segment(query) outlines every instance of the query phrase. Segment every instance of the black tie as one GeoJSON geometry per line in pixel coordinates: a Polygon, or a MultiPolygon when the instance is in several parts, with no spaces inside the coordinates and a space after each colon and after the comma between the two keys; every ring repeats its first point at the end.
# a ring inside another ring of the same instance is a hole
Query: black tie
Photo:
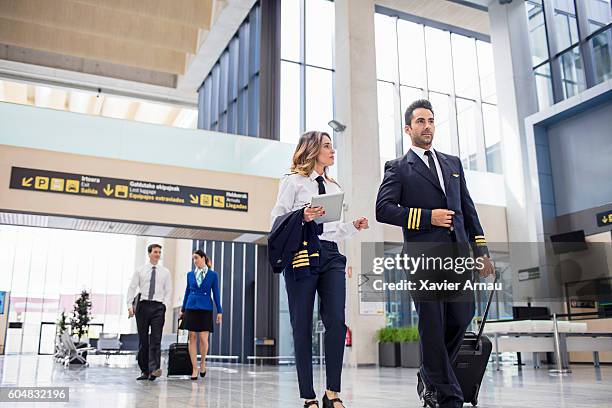
{"type": "MultiPolygon", "coordinates": [[[[326,194],[326,188],[325,190],[324,180],[323,176],[318,176],[315,180],[317,181],[318,185],[318,193],[321,194],[326,194]]],[[[317,235],[321,235],[323,232],[323,225],[322,223],[316,225],[317,229],[317,235]]]]}
{"type": "Polygon", "coordinates": [[[324,180],[323,176],[319,176],[315,179],[318,183],[318,193],[321,194],[326,194],[325,183],[324,185],[324,180]]]}
{"type": "Polygon", "coordinates": [[[425,150],[425,154],[428,158],[428,162],[429,168],[432,173],[437,186],[438,185],[441,189],[441,187],[438,175],[437,170],[432,152],[429,150],[425,150]]]}

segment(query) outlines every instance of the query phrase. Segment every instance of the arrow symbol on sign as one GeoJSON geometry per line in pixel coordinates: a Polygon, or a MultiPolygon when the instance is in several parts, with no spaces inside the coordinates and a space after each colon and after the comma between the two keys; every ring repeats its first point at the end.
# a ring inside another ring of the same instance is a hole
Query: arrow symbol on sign
{"type": "Polygon", "coordinates": [[[360,281],[358,284],[359,287],[363,285],[369,281],[371,279],[365,274],[360,274],[360,278],[364,279],[360,281]]]}
{"type": "Polygon", "coordinates": [[[27,187],[31,187],[32,185],[33,178],[32,177],[28,178],[24,178],[26,177],[22,178],[22,186],[27,187]]]}
{"type": "Polygon", "coordinates": [[[198,197],[193,195],[194,194],[190,194],[190,203],[193,204],[197,204],[199,203],[199,199],[198,197]]]}
{"type": "Polygon", "coordinates": [[[115,190],[111,188],[110,184],[107,184],[105,188],[103,190],[104,194],[105,192],[106,196],[108,196],[112,195],[114,191],[115,190]]]}

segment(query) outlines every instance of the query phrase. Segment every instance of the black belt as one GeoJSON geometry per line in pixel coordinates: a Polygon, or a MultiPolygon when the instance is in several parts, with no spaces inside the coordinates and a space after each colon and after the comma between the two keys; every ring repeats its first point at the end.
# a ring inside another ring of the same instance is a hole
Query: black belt
{"type": "Polygon", "coordinates": [[[159,304],[163,304],[163,302],[151,300],[140,300],[141,303],[146,303],[159,304]]]}

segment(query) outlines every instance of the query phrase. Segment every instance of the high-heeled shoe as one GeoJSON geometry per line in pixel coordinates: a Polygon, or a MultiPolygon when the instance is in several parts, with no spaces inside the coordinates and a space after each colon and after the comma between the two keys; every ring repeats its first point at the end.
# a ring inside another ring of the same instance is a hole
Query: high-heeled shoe
{"type": "Polygon", "coordinates": [[[190,377],[191,380],[194,381],[198,379],[197,373],[195,377],[193,376],[190,377]]]}
{"type": "Polygon", "coordinates": [[[200,372],[200,377],[204,378],[206,376],[207,370],[204,370],[204,372],[200,372]]]}
{"type": "Polygon", "coordinates": [[[339,403],[344,407],[343,401],[339,398],[338,397],[331,399],[328,398],[326,392],[322,400],[323,404],[323,408],[333,408],[335,407],[335,403],[337,402],[339,403]]]}

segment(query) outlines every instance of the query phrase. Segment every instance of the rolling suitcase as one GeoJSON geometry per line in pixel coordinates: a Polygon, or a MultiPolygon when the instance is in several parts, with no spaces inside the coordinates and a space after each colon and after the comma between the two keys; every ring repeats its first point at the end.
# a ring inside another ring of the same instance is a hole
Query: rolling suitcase
{"type": "Polygon", "coordinates": [[[172,343],[169,347],[167,376],[184,376],[186,375],[191,376],[192,372],[192,365],[188,349],[188,343],[179,343],[179,335],[178,333],[180,329],[177,329],[177,343],[172,343]]]}
{"type": "MultiPolygon", "coordinates": [[[[477,334],[472,332],[466,332],[459,351],[453,366],[454,371],[462,390],[465,402],[469,402],[475,407],[478,403],[478,396],[481,384],[492,349],[492,344],[489,338],[483,335],[483,331],[487,318],[494,291],[491,291],[488,300],[482,322],[477,334]]],[[[497,273],[495,273],[494,284],[497,280],[497,273]]]]}

